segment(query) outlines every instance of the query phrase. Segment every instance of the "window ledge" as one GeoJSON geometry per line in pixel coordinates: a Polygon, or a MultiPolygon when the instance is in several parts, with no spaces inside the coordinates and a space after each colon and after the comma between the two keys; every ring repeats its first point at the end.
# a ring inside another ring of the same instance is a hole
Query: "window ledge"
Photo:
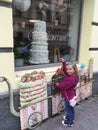
{"type": "Polygon", "coordinates": [[[50,64],[45,64],[35,65],[27,66],[15,67],[15,71],[28,70],[33,69],[37,69],[51,67],[60,66],[62,64],[60,63],[52,63],[50,64]]]}

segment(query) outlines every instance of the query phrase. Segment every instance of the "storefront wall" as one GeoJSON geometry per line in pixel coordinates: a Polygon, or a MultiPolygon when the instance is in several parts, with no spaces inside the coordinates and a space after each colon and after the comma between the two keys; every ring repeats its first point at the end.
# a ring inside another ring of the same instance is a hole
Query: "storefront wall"
{"type": "Polygon", "coordinates": [[[92,32],[91,33],[93,34],[91,34],[90,49],[90,57],[93,57],[94,59],[94,64],[93,68],[94,72],[94,77],[93,90],[94,94],[98,94],[98,82],[97,84],[98,78],[98,57],[97,59],[98,51],[98,42],[97,44],[98,38],[98,14],[97,16],[98,8],[98,0],[94,0],[95,4],[94,5],[94,12],[93,10],[94,14],[93,12],[92,25],[92,32]]]}
{"type": "MultiPolygon", "coordinates": [[[[97,17],[95,17],[95,15],[92,14],[94,13],[98,14],[94,11],[94,0],[92,3],[92,0],[86,0],[84,3],[83,11],[82,15],[81,30],[80,42],[79,55],[79,62],[81,63],[88,64],[89,58],[91,57],[96,58],[95,55],[96,55],[97,51],[95,52],[92,52],[92,54],[91,53],[89,50],[90,47],[97,47],[97,35],[98,29],[97,31],[97,26],[91,26],[92,21],[98,22],[97,21],[97,17]],[[94,18],[92,17],[94,16],[94,18]],[[85,57],[84,55],[85,53],[85,57]]],[[[0,39],[0,48],[13,48],[13,28],[12,13],[12,9],[7,7],[0,7],[0,14],[1,20],[0,29],[0,33],[2,37],[0,39]],[[3,16],[1,12],[3,12],[4,15],[3,16]],[[3,25],[5,26],[2,26],[3,25]]],[[[24,73],[32,71],[32,68],[31,70],[17,71],[15,73],[14,62],[14,56],[13,52],[2,52],[0,55],[1,66],[4,68],[0,69],[0,71],[1,75],[7,77],[9,78],[7,79],[11,79],[11,83],[14,88],[17,88],[17,85],[15,85],[15,79],[16,81],[20,78],[16,78],[18,77],[16,76],[21,77],[24,73]]],[[[44,68],[45,73],[46,72],[48,72],[48,76],[50,71],[51,74],[51,70],[53,73],[57,68],[59,66],[54,66],[56,67],[50,67],[44,68]]],[[[47,80],[50,80],[50,78],[47,77],[47,80]]],[[[94,69],[95,71],[97,67],[94,67],[94,69]]],[[[37,69],[39,70],[43,70],[43,69],[42,67],[41,69],[37,69]]],[[[2,90],[6,91],[5,90],[4,87],[2,90]]],[[[96,64],[93,65],[97,65],[97,62],[96,64]]]]}
{"type": "MultiPolygon", "coordinates": [[[[14,83],[15,78],[14,63],[14,55],[12,51],[13,47],[13,29],[12,12],[11,3],[9,3],[10,2],[12,1],[7,1],[9,2],[7,3],[4,1],[3,3],[1,0],[0,5],[0,19],[1,17],[0,24],[0,37],[1,35],[0,40],[0,59],[1,63],[0,68],[0,76],[4,76],[11,80],[12,87],[13,86],[15,86],[15,81],[14,83]]],[[[2,91],[8,90],[6,86],[1,84],[0,87],[1,85],[0,89],[0,93],[2,91]]]]}
{"type": "Polygon", "coordinates": [[[80,51],[79,58],[79,62],[81,63],[85,63],[87,66],[89,58],[90,57],[89,50],[91,42],[91,37],[92,33],[91,35],[92,31],[92,26],[91,25],[93,17],[94,13],[93,15],[94,11],[93,12],[94,8],[94,3],[95,5],[94,1],[90,0],[85,0],[84,3],[83,11],[82,22],[82,26],[81,24],[82,28],[81,33],[80,46],[79,53],[80,51]]]}
{"type": "MultiPolygon", "coordinates": [[[[82,12],[81,26],[80,41],[79,53],[78,60],[79,63],[83,63],[87,65],[88,65],[90,56],[89,50],[91,42],[91,38],[92,28],[91,23],[93,18],[94,2],[91,1],[93,0],[88,1],[90,0],[86,0],[85,2],[84,0],[83,13],[82,12]]],[[[35,70],[41,71],[39,70],[44,70],[46,73],[47,78],[47,82],[51,80],[51,77],[55,71],[58,67],[59,66],[54,66],[56,67],[50,67],[38,69],[35,70]]],[[[21,75],[25,74],[24,73],[30,72],[33,70],[31,69],[32,70],[21,71],[17,71],[15,72],[16,76],[16,87],[20,79],[21,75]]]]}
{"type": "MultiPolygon", "coordinates": [[[[3,52],[0,52],[0,76],[3,76],[9,79],[10,82],[13,90],[18,90],[18,84],[22,75],[26,73],[32,72],[34,70],[40,71],[41,70],[45,72],[46,74],[46,78],[47,82],[51,80],[51,76],[53,75],[55,71],[58,67],[58,65],[53,67],[42,68],[38,69],[34,69],[15,71],[14,64],[14,55],[12,50],[13,48],[13,28],[12,11],[12,7],[11,9],[12,4],[12,0],[4,0],[0,0],[1,3],[3,1],[3,5],[2,7],[0,3],[0,16],[1,20],[0,25],[0,37],[1,35],[0,42],[0,51],[3,50],[3,52]],[[10,53],[9,51],[10,49],[10,53]]],[[[94,71],[98,71],[97,66],[98,62],[97,61],[97,56],[96,56],[98,52],[96,51],[93,52],[89,51],[89,48],[93,47],[98,48],[97,45],[97,39],[98,33],[97,26],[91,26],[92,21],[97,22],[98,24],[98,20],[97,11],[98,1],[96,0],[84,0],[84,4],[82,16],[80,41],[79,54],[79,63],[83,63],[87,65],[88,65],[89,58],[92,57],[94,58],[94,71]]],[[[20,127],[19,118],[17,118],[10,114],[9,105],[8,106],[9,101],[8,97],[10,97],[6,93],[8,90],[7,85],[4,83],[0,83],[0,102],[2,102],[2,107],[0,107],[0,112],[1,110],[0,117],[4,118],[3,120],[0,119],[1,128],[4,129],[4,125],[5,126],[5,130],[10,129],[19,130],[20,127]],[[6,126],[3,122],[3,121],[5,118],[7,121],[7,123],[6,126]],[[6,111],[8,112],[2,115],[2,111],[6,111]],[[12,125],[8,125],[10,124],[10,120],[12,125]],[[16,127],[17,125],[17,129],[16,127]]],[[[20,96],[16,93],[15,98],[15,105],[16,107],[19,106],[19,99],[16,99],[20,96]]]]}
{"type": "Polygon", "coordinates": [[[91,50],[90,48],[90,56],[94,58],[94,71],[95,73],[98,72],[98,57],[97,59],[98,51],[98,14],[97,16],[98,8],[98,1],[96,0],[95,0],[94,13],[92,21],[92,31],[91,40],[90,44],[91,42],[90,46],[91,50]]]}
{"type": "MultiPolygon", "coordinates": [[[[13,35],[12,12],[12,3],[11,5],[12,0],[0,0],[0,76],[3,76],[7,78],[11,81],[11,85],[14,86],[15,86],[15,79],[14,62],[14,55],[12,51],[13,47],[13,35]]],[[[0,83],[0,115],[0,121],[1,125],[0,129],[5,130],[11,129],[18,130],[20,129],[20,122],[19,118],[17,118],[11,114],[9,104],[9,96],[7,84],[4,82],[5,83],[0,83]]],[[[14,97],[16,101],[14,102],[17,109],[19,105],[18,95],[17,93],[14,97]]]]}

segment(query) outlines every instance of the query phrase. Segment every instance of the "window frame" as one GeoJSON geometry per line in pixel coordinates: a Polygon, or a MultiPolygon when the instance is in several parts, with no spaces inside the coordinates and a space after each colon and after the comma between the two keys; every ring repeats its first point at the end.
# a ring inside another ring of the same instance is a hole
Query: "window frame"
{"type": "MultiPolygon", "coordinates": [[[[17,67],[15,65],[15,71],[29,70],[32,69],[38,69],[42,68],[53,67],[59,66],[62,64],[59,62],[55,63],[48,63],[46,64],[42,63],[44,64],[32,65],[21,66],[17,67]]],[[[82,16],[83,8],[84,0],[80,0],[81,6],[80,4],[80,8],[79,21],[78,30],[78,34],[77,38],[78,36],[77,43],[77,47],[76,51],[77,50],[76,60],[77,64],[79,59],[79,55],[80,47],[79,49],[80,45],[80,41],[81,31],[81,26],[82,16]]],[[[14,33],[14,32],[13,31],[13,33],[14,33]]],[[[14,59],[15,61],[15,58],[14,59]]]]}

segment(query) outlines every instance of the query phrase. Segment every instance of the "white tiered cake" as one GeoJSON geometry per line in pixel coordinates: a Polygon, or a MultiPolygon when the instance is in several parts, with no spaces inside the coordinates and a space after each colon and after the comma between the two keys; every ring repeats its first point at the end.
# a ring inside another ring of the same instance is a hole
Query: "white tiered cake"
{"type": "Polygon", "coordinates": [[[46,23],[43,21],[39,21],[35,23],[34,24],[34,31],[32,32],[32,36],[33,42],[31,42],[32,46],[31,45],[30,56],[30,63],[36,64],[43,63],[49,63],[48,54],[48,47],[47,38],[46,27],[46,23]]]}

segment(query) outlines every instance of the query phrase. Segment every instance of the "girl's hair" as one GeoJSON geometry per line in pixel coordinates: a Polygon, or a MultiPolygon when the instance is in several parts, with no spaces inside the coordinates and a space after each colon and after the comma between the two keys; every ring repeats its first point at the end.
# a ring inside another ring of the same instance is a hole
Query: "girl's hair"
{"type": "Polygon", "coordinates": [[[66,62],[66,65],[71,65],[75,71],[75,75],[78,76],[79,76],[78,69],[76,65],[77,64],[75,64],[71,62],[66,62]]]}
{"type": "Polygon", "coordinates": [[[78,76],[79,76],[79,74],[77,66],[76,65],[73,67],[75,71],[75,75],[78,76]]]}

